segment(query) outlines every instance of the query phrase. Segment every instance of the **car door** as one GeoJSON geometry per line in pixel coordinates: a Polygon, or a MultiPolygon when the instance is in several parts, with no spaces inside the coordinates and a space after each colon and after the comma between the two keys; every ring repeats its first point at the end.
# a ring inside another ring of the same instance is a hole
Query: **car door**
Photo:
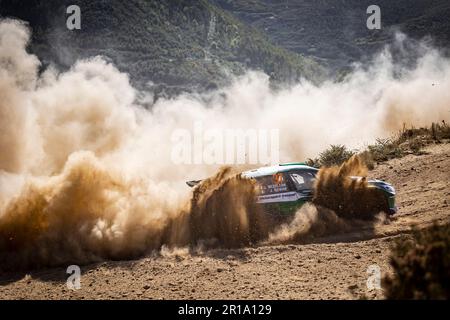
{"type": "Polygon", "coordinates": [[[262,205],[267,213],[281,216],[288,215],[293,213],[298,199],[298,192],[292,188],[292,184],[289,179],[289,177],[286,173],[283,172],[257,178],[258,184],[260,189],[257,202],[262,205]]]}

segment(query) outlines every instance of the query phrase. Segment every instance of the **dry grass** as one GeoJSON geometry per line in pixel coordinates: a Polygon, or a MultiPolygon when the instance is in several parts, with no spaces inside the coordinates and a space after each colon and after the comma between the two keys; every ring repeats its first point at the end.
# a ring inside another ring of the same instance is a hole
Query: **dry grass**
{"type": "Polygon", "coordinates": [[[374,168],[376,164],[396,158],[400,158],[406,155],[411,154],[419,155],[423,153],[423,148],[428,145],[436,143],[450,142],[450,126],[444,120],[440,123],[432,123],[430,127],[416,128],[413,127],[409,128],[405,126],[396,134],[389,138],[381,139],[377,139],[375,143],[367,146],[366,150],[361,151],[355,150],[349,150],[345,145],[332,145],[324,151],[315,159],[309,159],[305,162],[311,166],[319,168],[340,165],[349,159],[355,154],[358,154],[370,171],[374,168]]]}
{"type": "Polygon", "coordinates": [[[426,146],[435,143],[445,142],[450,139],[450,127],[444,120],[440,123],[434,123],[429,127],[416,128],[412,127],[407,129],[405,125],[402,130],[392,137],[387,139],[377,139],[376,143],[367,147],[367,151],[371,154],[373,161],[378,162],[383,162],[395,158],[399,158],[409,154],[414,154],[419,155],[424,152],[421,150],[426,146]]]}

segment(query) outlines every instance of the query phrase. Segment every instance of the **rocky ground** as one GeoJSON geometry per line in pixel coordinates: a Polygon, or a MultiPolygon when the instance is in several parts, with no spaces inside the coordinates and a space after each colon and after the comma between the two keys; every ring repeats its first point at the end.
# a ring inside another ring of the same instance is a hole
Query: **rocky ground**
{"type": "Polygon", "coordinates": [[[375,230],[370,229],[316,239],[310,244],[291,244],[227,250],[219,249],[202,252],[190,253],[187,249],[163,250],[157,255],[151,255],[135,261],[111,261],[82,266],[81,289],[74,291],[68,289],[66,283],[67,276],[65,267],[48,269],[25,273],[10,273],[0,275],[0,299],[356,299],[360,298],[383,299],[383,289],[368,290],[366,284],[369,275],[368,268],[377,264],[383,276],[392,272],[389,263],[389,248],[395,239],[408,234],[412,225],[424,228],[434,221],[450,222],[450,144],[428,146],[422,155],[410,155],[381,164],[369,173],[371,177],[389,181],[396,187],[399,212],[393,220],[386,224],[377,225],[375,230]]]}

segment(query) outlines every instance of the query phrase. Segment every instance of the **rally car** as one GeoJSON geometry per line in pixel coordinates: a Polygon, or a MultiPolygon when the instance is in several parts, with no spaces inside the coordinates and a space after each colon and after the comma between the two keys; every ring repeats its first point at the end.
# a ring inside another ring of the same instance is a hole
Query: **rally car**
{"type": "MultiPolygon", "coordinates": [[[[288,215],[296,212],[305,202],[312,201],[314,194],[314,183],[319,170],[302,163],[288,163],[275,166],[264,167],[248,171],[241,173],[245,177],[255,179],[259,187],[259,193],[257,202],[263,206],[267,212],[277,215],[288,215]]],[[[395,203],[395,190],[393,186],[386,182],[379,180],[372,179],[367,181],[369,188],[376,188],[383,194],[385,203],[382,206],[388,214],[395,214],[397,210],[395,203]]],[[[349,176],[348,179],[358,180],[363,178],[355,176],[349,176]]]]}
{"type": "MultiPolygon", "coordinates": [[[[295,213],[304,203],[312,201],[314,194],[314,183],[319,170],[303,163],[287,163],[274,166],[262,167],[257,169],[246,171],[242,173],[243,177],[256,180],[259,191],[256,202],[263,206],[264,211],[272,215],[281,216],[289,216],[295,213]]],[[[378,189],[383,196],[380,201],[384,201],[381,207],[389,214],[395,214],[397,210],[395,203],[395,190],[393,186],[386,182],[379,180],[367,180],[368,187],[378,189]]],[[[189,181],[186,183],[192,187],[199,183],[201,180],[189,181]]],[[[350,176],[346,178],[356,180],[363,177],[350,176]]]]}

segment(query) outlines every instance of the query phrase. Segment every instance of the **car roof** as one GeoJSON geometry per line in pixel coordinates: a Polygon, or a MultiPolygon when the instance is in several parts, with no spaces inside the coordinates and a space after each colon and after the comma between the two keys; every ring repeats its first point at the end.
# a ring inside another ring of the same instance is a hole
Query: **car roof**
{"type": "Polygon", "coordinates": [[[278,164],[280,165],[262,167],[255,169],[243,172],[242,174],[244,177],[251,178],[255,178],[265,176],[272,175],[276,173],[290,171],[295,169],[306,170],[310,170],[317,171],[319,170],[315,168],[307,165],[303,163],[288,163],[284,164],[278,164]]]}

